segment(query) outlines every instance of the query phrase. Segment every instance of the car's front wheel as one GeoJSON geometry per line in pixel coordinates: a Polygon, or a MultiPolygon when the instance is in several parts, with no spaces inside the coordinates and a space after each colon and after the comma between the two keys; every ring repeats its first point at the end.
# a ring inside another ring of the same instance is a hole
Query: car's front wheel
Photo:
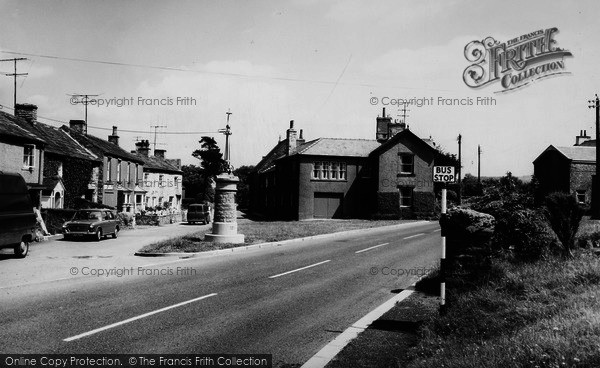
{"type": "Polygon", "coordinates": [[[117,227],[115,227],[115,230],[113,234],[112,233],[112,238],[116,239],[118,236],[119,228],[117,227]]]}
{"type": "Polygon", "coordinates": [[[27,256],[29,249],[29,242],[24,240],[23,240],[18,244],[14,247],[14,249],[15,255],[19,258],[24,258],[27,256]]]}
{"type": "Polygon", "coordinates": [[[95,239],[96,241],[100,241],[101,240],[103,236],[102,234],[102,230],[99,228],[98,228],[95,233],[95,239]]]}

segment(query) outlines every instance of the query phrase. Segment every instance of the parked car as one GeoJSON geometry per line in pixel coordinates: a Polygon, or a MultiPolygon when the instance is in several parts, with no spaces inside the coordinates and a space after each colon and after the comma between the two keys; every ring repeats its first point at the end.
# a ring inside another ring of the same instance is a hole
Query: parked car
{"type": "Polygon", "coordinates": [[[9,173],[0,171],[0,248],[13,248],[16,256],[20,258],[25,258],[29,251],[29,245],[35,238],[35,231],[37,220],[25,181],[21,175],[17,173],[9,173]]]}
{"type": "Polygon", "coordinates": [[[198,222],[202,222],[203,224],[207,224],[211,222],[211,210],[210,205],[204,204],[191,204],[188,206],[187,219],[188,223],[191,224],[198,222]]]}
{"type": "Polygon", "coordinates": [[[67,240],[76,237],[91,237],[98,241],[110,234],[113,238],[117,238],[119,230],[119,227],[116,214],[112,210],[106,209],[86,209],[84,210],[78,210],[74,215],[71,221],[66,222],[62,227],[64,239],[67,240]]]}

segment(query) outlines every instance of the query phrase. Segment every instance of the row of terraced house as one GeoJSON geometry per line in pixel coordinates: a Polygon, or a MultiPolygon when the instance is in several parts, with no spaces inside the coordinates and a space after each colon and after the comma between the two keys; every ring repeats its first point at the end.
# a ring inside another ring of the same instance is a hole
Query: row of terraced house
{"type": "Polygon", "coordinates": [[[154,156],[150,156],[150,149],[148,140],[138,141],[135,145],[135,150],[128,151],[119,145],[118,126],[112,126],[112,134],[105,140],[88,133],[86,122],[82,120],[70,120],[69,126],[56,127],[37,121],[37,106],[30,104],[16,104],[13,116],[0,110],[0,171],[20,173],[26,181],[34,206],[38,208],[68,208],[81,199],[114,207],[120,212],[136,213],[146,209],[168,208],[177,212],[181,210],[182,190],[181,159],[166,159],[164,149],[154,149],[154,156]]]}

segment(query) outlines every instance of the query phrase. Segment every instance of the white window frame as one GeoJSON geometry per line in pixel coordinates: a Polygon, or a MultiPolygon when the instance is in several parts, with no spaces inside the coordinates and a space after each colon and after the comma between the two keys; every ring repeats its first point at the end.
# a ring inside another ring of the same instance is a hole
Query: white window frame
{"type": "Polygon", "coordinates": [[[122,181],[121,172],[121,165],[122,161],[120,160],[121,159],[117,160],[117,168],[116,173],[117,179],[116,177],[117,182],[121,182],[122,181]]]}
{"type": "Polygon", "coordinates": [[[400,187],[399,190],[399,204],[401,208],[409,208],[412,206],[412,202],[414,193],[414,188],[410,187],[400,187]],[[403,191],[409,191],[409,195],[403,195],[403,191]]]}
{"type": "Polygon", "coordinates": [[[575,196],[578,203],[581,204],[585,204],[586,202],[587,197],[586,192],[585,190],[576,190],[575,192],[575,196]],[[580,200],[581,195],[583,198],[583,200],[580,200]]]}
{"type": "Polygon", "coordinates": [[[22,147],[24,148],[23,153],[23,168],[28,169],[34,168],[35,166],[35,145],[31,144],[26,144],[22,147]],[[30,150],[30,152],[27,151],[30,150]]]}
{"type": "Polygon", "coordinates": [[[107,170],[106,179],[109,183],[112,179],[112,160],[109,156],[107,159],[107,170]]]}

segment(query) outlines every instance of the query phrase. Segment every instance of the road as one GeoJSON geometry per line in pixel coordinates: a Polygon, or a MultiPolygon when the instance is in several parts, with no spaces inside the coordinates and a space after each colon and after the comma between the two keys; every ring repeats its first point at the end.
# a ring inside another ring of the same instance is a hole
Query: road
{"type": "MultiPolygon", "coordinates": [[[[54,267],[64,275],[73,267],[78,267],[78,276],[0,287],[0,316],[3,326],[0,332],[0,351],[15,353],[272,353],[275,365],[303,363],[354,322],[416,280],[423,270],[436,264],[439,256],[439,227],[436,222],[408,224],[400,230],[386,230],[325,240],[314,240],[291,244],[204,257],[183,259],[142,259],[138,257],[120,257],[118,262],[98,259],[98,267],[91,262],[83,266],[58,259],[54,267]],[[86,266],[86,273],[114,271],[111,276],[81,276],[86,266]]],[[[1,261],[0,276],[17,262],[24,261],[11,259],[1,261]]]]}

